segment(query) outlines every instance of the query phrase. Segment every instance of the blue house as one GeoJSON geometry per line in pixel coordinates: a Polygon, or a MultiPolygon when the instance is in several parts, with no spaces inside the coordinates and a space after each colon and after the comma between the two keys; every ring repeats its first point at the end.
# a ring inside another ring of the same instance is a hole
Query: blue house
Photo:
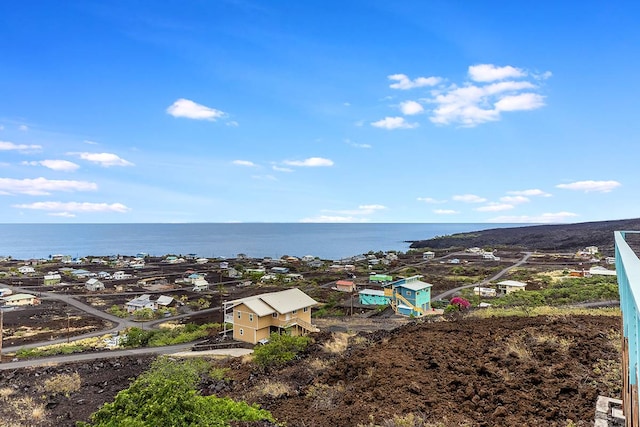
{"type": "Polygon", "coordinates": [[[390,305],[390,297],[386,296],[384,291],[382,290],[364,289],[359,292],[359,303],[365,305],[390,305]]]}
{"type": "Polygon", "coordinates": [[[423,276],[418,275],[398,280],[384,285],[384,295],[390,298],[390,304],[396,313],[407,316],[421,317],[431,310],[430,302],[432,285],[418,280],[423,276]]]}

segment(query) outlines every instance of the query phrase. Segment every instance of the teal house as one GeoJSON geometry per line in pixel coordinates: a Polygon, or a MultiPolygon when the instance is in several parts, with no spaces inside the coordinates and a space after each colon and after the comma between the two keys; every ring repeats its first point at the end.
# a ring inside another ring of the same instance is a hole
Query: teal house
{"type": "Polygon", "coordinates": [[[375,305],[379,306],[384,305],[390,305],[390,297],[386,296],[384,291],[382,290],[364,289],[359,292],[359,300],[360,304],[367,305],[375,305]]]}
{"type": "Polygon", "coordinates": [[[407,316],[421,317],[428,313],[431,309],[430,302],[432,285],[419,280],[423,276],[417,275],[392,282],[384,285],[384,295],[390,298],[390,303],[396,314],[407,316]]]}

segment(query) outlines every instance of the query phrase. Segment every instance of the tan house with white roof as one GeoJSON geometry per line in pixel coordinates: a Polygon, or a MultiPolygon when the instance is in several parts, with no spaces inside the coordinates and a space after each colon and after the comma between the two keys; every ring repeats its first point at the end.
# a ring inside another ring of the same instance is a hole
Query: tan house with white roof
{"type": "Polygon", "coordinates": [[[311,308],[319,303],[295,287],[287,290],[263,294],[232,301],[225,303],[225,321],[233,324],[233,336],[235,340],[256,344],[262,340],[267,340],[272,332],[280,333],[285,332],[295,336],[302,335],[312,332],[317,332],[318,328],[311,324],[311,308]],[[232,315],[226,311],[232,308],[232,315]]]}

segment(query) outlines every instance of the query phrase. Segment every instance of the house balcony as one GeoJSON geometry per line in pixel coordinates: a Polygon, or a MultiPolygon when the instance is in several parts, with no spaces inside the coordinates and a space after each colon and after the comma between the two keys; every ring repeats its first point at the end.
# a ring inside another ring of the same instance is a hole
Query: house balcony
{"type": "Polygon", "coordinates": [[[618,283],[623,324],[622,367],[623,382],[622,401],[622,411],[628,427],[640,427],[640,402],[638,394],[638,385],[640,365],[640,260],[638,256],[640,252],[640,231],[616,231],[614,235],[615,239],[615,260],[618,283]]]}
{"type": "Polygon", "coordinates": [[[281,328],[288,328],[292,327],[297,326],[308,332],[319,332],[319,328],[318,328],[310,323],[296,317],[286,320],[279,319],[273,318],[272,321],[272,326],[277,326],[281,328]]]}

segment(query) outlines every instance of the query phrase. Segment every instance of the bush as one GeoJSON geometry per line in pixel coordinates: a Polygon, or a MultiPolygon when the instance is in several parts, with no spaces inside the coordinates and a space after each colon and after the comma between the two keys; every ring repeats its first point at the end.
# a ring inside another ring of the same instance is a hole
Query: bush
{"type": "Polygon", "coordinates": [[[236,402],[229,398],[219,398],[215,396],[202,396],[197,393],[196,388],[202,372],[202,363],[194,361],[179,362],[171,359],[162,358],[156,360],[149,371],[141,375],[129,388],[118,393],[112,403],[107,403],[91,416],[91,423],[79,423],[79,426],[107,427],[126,426],[139,427],[172,426],[228,426],[231,421],[274,421],[271,414],[255,405],[250,405],[244,402],[236,402]]]}
{"type": "Polygon", "coordinates": [[[281,365],[292,360],[301,352],[306,348],[311,341],[310,337],[300,336],[290,336],[286,334],[280,334],[272,333],[268,343],[262,346],[254,348],[254,359],[260,366],[264,367],[281,365]]]}
{"type": "Polygon", "coordinates": [[[72,374],[59,374],[45,380],[43,388],[48,393],[53,395],[58,394],[63,394],[67,397],[73,392],[80,390],[81,384],[81,376],[76,372],[72,374]]]}

